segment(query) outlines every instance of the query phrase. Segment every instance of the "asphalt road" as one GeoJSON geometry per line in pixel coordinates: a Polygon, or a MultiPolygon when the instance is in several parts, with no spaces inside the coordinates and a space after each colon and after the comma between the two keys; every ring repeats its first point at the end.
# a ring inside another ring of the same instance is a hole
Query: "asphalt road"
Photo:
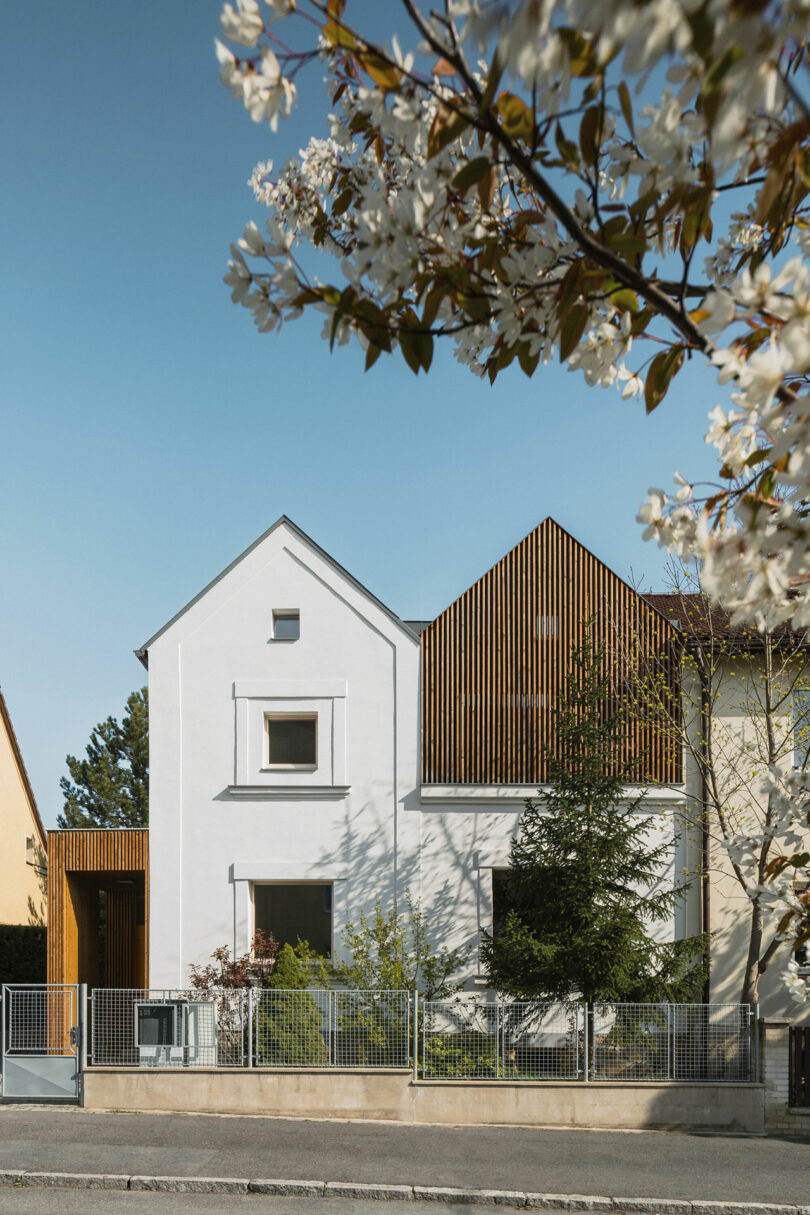
{"type": "MultiPolygon", "coordinates": [[[[290,1120],[215,1116],[98,1113],[76,1109],[18,1109],[0,1106],[0,1169],[194,1176],[378,1182],[630,1197],[810,1204],[810,1140],[655,1132],[632,1133],[506,1128],[419,1127],[387,1123],[290,1120]]],[[[318,1199],[319,1215],[327,1210],[318,1199]]]]}

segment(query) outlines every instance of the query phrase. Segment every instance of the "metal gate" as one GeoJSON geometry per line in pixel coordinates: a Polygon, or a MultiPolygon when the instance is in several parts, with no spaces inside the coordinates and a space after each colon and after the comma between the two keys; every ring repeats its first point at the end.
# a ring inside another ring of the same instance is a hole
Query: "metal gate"
{"type": "Polygon", "coordinates": [[[4,984],[2,988],[2,1047],[0,1054],[2,1069],[2,1101],[49,1101],[78,1102],[81,1065],[81,1023],[78,985],[38,985],[4,984]]]}

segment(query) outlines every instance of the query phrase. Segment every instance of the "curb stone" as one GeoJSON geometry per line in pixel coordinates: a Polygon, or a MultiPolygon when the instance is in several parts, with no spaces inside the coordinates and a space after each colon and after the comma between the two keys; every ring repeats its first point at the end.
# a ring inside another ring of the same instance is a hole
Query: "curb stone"
{"type": "Polygon", "coordinates": [[[413,1198],[418,1201],[430,1201],[451,1203],[507,1205],[517,1207],[527,1207],[527,1196],[526,1191],[469,1190],[447,1187],[413,1186],[413,1198]]]}
{"type": "Polygon", "coordinates": [[[189,1177],[165,1176],[130,1176],[129,1181],[129,1190],[144,1190],[168,1192],[222,1193],[235,1193],[246,1194],[248,1190],[248,1179],[189,1177]]]}
{"type": "Polygon", "coordinates": [[[415,1196],[413,1187],[406,1185],[392,1185],[372,1183],[326,1182],[323,1191],[325,1197],[343,1197],[387,1200],[398,1199],[412,1200],[415,1196]]]}
{"type": "Polygon", "coordinates": [[[12,1186],[18,1184],[43,1187],[203,1193],[273,1194],[293,1196],[364,1198],[383,1200],[409,1200],[507,1206],[515,1208],[577,1213],[590,1212],[594,1215],[810,1215],[810,1206],[725,1201],[628,1198],[582,1195],[545,1194],[532,1192],[366,1183],[268,1179],[255,1179],[48,1172],[0,1169],[0,1185],[12,1186]]]}
{"type": "Polygon", "coordinates": [[[293,1196],[323,1196],[325,1186],[325,1182],[307,1181],[292,1181],[265,1179],[257,1179],[248,1181],[248,1193],[254,1193],[271,1194],[293,1196]]]}
{"type": "Polygon", "coordinates": [[[51,1172],[27,1171],[20,1175],[26,1185],[63,1188],[106,1189],[125,1190],[129,1187],[130,1175],[104,1174],[78,1174],[58,1172],[51,1172]]]}

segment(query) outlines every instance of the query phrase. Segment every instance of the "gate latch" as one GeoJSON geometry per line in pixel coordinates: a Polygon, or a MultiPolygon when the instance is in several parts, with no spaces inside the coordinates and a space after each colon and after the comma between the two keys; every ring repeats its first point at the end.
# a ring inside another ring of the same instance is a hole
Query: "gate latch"
{"type": "Polygon", "coordinates": [[[71,1047],[76,1047],[78,1044],[78,1039],[79,1033],[78,1026],[74,1026],[70,1028],[70,1034],[69,1039],[71,1047]]]}

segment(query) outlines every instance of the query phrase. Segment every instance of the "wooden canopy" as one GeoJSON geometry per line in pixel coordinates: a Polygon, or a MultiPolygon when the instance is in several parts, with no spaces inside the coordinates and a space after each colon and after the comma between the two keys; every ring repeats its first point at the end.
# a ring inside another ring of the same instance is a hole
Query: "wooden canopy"
{"type": "Polygon", "coordinates": [[[145,987],[148,983],[148,831],[144,829],[83,829],[48,832],[48,936],[47,977],[49,983],[86,983],[90,986],[145,987]]]}

